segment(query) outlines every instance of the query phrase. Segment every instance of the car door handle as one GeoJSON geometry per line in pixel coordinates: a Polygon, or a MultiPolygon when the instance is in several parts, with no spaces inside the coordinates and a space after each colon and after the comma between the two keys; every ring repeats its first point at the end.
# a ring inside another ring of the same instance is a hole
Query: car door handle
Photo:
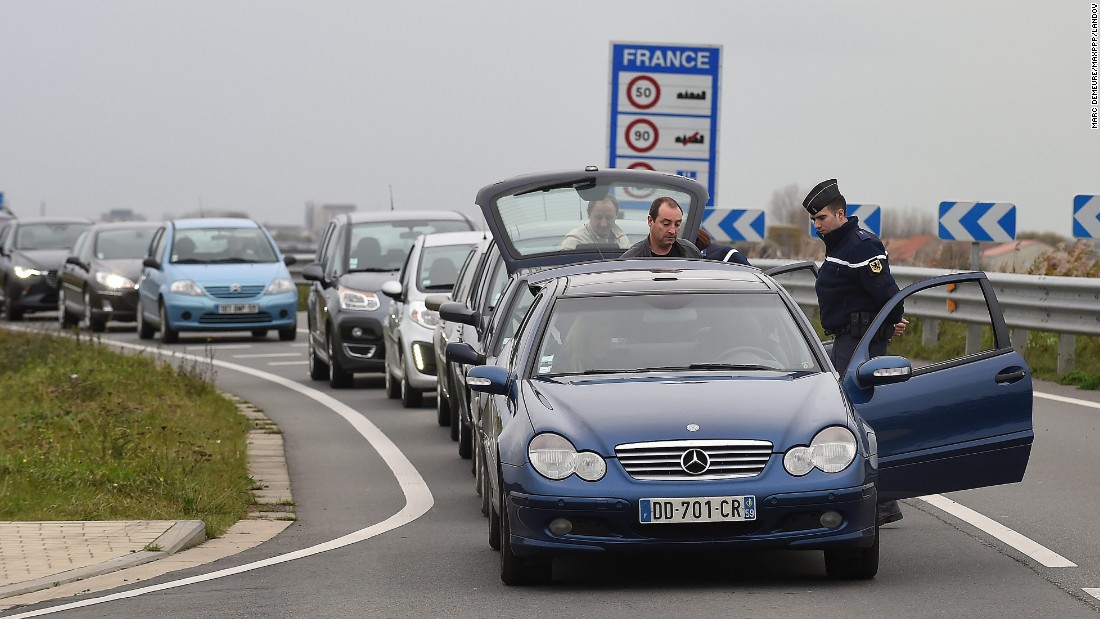
{"type": "Polygon", "coordinates": [[[1026,374],[1023,369],[1017,369],[1013,370],[1005,370],[995,376],[995,380],[998,384],[1013,383],[1018,381],[1024,378],[1026,374]]]}

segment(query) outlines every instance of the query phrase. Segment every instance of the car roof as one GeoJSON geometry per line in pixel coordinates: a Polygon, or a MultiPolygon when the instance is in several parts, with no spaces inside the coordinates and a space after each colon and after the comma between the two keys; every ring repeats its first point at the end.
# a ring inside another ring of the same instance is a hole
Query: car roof
{"type": "Polygon", "coordinates": [[[98,231],[109,230],[116,230],[120,229],[127,230],[137,229],[156,228],[162,225],[162,222],[150,221],[129,221],[125,222],[100,222],[93,225],[92,230],[98,231]]]}
{"type": "Polygon", "coordinates": [[[13,218],[10,224],[17,225],[40,224],[66,224],[77,223],[90,224],[94,223],[90,219],[74,217],[36,217],[34,218],[13,218]]]}
{"type": "Polygon", "coordinates": [[[188,218],[172,220],[172,225],[177,228],[182,229],[217,228],[257,228],[261,227],[258,223],[253,220],[245,218],[188,218]]]}
{"type": "Polygon", "coordinates": [[[352,224],[366,222],[389,221],[402,221],[465,220],[476,226],[473,220],[465,214],[455,210],[391,210],[387,211],[357,211],[338,215],[336,219],[343,219],[352,224]]]}
{"type": "Polygon", "coordinates": [[[436,233],[423,235],[423,246],[427,247],[431,247],[453,245],[471,245],[479,242],[485,239],[491,239],[491,233],[487,231],[464,231],[460,232],[454,232],[436,233]]]}
{"type": "Polygon", "coordinates": [[[775,291],[779,287],[773,280],[754,267],[708,260],[692,259],[633,259],[586,263],[547,270],[532,274],[529,278],[529,286],[541,288],[554,279],[566,278],[566,287],[560,296],[582,296],[658,292],[758,292],[775,291]]]}

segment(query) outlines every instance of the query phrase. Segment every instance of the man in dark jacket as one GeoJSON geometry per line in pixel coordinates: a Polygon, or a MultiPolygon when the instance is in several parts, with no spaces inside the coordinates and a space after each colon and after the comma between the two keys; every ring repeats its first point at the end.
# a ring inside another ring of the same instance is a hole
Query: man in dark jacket
{"type": "Polygon", "coordinates": [[[704,229],[700,228],[697,235],[696,244],[702,253],[705,259],[741,264],[751,266],[745,255],[733,247],[714,242],[708,232],[704,229]]]}
{"type": "Polygon", "coordinates": [[[649,210],[648,220],[650,232],[646,238],[634,244],[622,254],[622,258],[642,257],[646,258],[655,257],[702,258],[702,254],[696,246],[689,241],[677,238],[683,219],[683,210],[674,198],[663,196],[654,200],[649,210]]]}
{"type": "MultiPolygon", "coordinates": [[[[836,178],[821,182],[812,189],[803,202],[819,235],[826,245],[826,257],[817,278],[816,285],[822,327],[828,335],[834,336],[830,357],[836,370],[843,376],[846,372],[855,348],[866,332],[870,323],[881,309],[900,290],[890,272],[887,253],[883,244],[873,233],[859,227],[857,217],[846,217],[846,201],[839,191],[836,178]]],[[[900,336],[908,323],[902,316],[903,308],[900,304],[891,314],[881,330],[873,336],[870,346],[871,356],[884,356],[891,337],[900,336]]],[[[879,525],[899,520],[903,517],[897,500],[879,503],[879,525]]]]}

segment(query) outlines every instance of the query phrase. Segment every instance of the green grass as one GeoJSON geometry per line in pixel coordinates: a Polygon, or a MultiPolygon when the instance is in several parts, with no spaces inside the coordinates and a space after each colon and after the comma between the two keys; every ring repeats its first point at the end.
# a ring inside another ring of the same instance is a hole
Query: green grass
{"type": "Polygon", "coordinates": [[[209,536],[215,537],[246,514],[252,498],[247,470],[247,420],[212,386],[213,370],[208,364],[192,363],[177,367],[143,356],[118,354],[87,338],[79,340],[0,330],[0,395],[0,521],[65,520],[201,519],[209,536]]]}

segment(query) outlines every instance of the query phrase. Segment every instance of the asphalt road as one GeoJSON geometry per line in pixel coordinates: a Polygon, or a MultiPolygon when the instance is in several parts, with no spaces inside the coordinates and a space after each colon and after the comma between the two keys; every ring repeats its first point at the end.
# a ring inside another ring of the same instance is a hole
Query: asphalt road
{"type": "MultiPolygon", "coordinates": [[[[486,543],[487,521],[481,516],[468,461],[460,459],[447,429],[437,426],[433,398],[426,398],[424,408],[406,409],[384,395],[381,376],[357,376],[353,390],[336,390],[307,378],[304,332],[295,343],[279,343],[273,335],[259,341],[244,337],[182,335],[179,344],[153,347],[165,352],[213,356],[219,386],[259,406],[283,431],[299,521],[271,541],[229,559],[121,589],[14,610],[0,616],[27,616],[36,613],[73,617],[456,617],[562,615],[573,617],[781,616],[908,617],[1100,617],[1100,536],[1094,515],[1100,511],[1100,394],[1037,382],[1035,414],[1036,440],[1026,479],[1020,484],[951,494],[947,497],[1031,540],[1007,543],[921,499],[903,501],[904,520],[883,528],[879,576],[868,582],[828,581],[820,552],[781,552],[722,555],[635,556],[557,561],[552,585],[509,589],[499,581],[498,556],[486,543]],[[1048,399],[1046,394],[1085,401],[1093,406],[1048,399]],[[1076,566],[1049,567],[1052,555],[1076,566]]],[[[132,331],[113,328],[104,338],[132,346],[147,346],[132,331]]],[[[29,322],[37,328],[56,328],[44,319],[29,322]]]]}

